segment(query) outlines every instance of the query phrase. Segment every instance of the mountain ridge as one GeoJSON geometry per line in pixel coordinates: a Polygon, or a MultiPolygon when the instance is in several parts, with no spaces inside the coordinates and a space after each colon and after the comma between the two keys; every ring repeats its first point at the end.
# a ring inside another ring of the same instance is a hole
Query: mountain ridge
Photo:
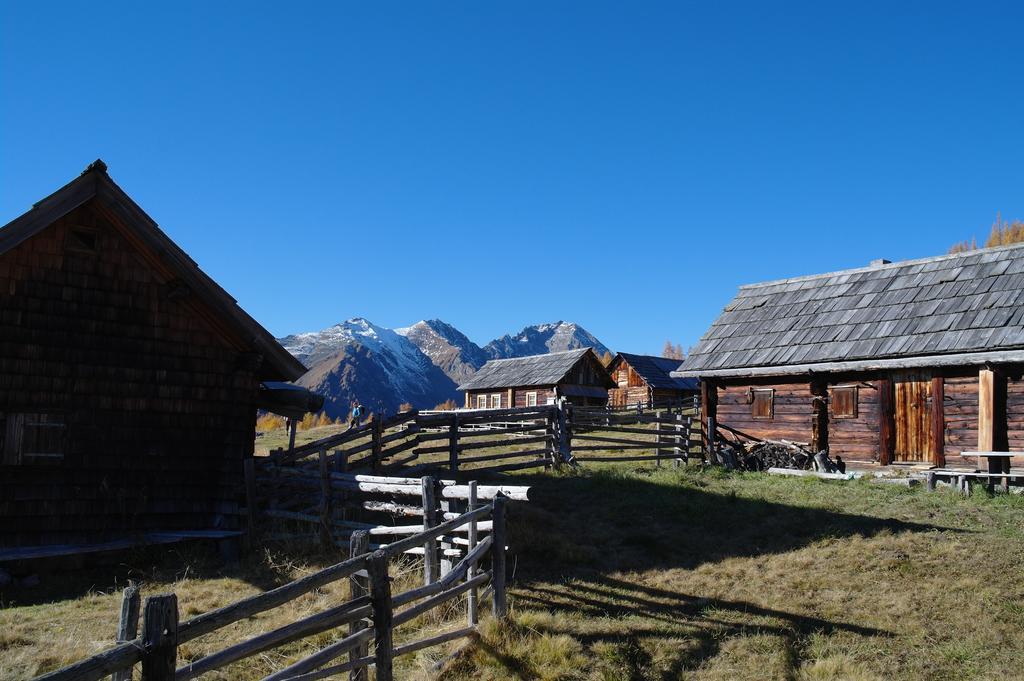
{"type": "Polygon", "coordinates": [[[577,323],[561,321],[526,326],[516,334],[507,334],[481,347],[452,325],[439,319],[423,320],[406,327],[390,329],[376,325],[363,318],[355,317],[318,331],[296,333],[278,339],[282,346],[307,366],[308,370],[296,383],[325,396],[325,409],[330,417],[346,415],[352,400],[357,399],[370,409],[393,413],[406,402],[419,409],[430,409],[448,400],[460,400],[457,385],[469,379],[488,359],[500,359],[591,347],[601,356],[609,349],[577,323]]]}

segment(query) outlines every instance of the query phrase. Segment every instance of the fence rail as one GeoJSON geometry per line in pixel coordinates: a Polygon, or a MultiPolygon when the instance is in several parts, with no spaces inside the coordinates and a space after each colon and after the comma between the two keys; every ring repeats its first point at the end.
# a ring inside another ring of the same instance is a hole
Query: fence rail
{"type": "MultiPolygon", "coordinates": [[[[499,489],[478,486],[475,481],[462,486],[441,481],[440,488],[454,498],[466,498],[468,510],[375,549],[369,545],[370,533],[362,529],[350,534],[349,559],[284,585],[180,622],[175,594],[149,595],[143,608],[141,633],[97,655],[39,677],[37,681],[90,681],[108,677],[131,679],[132,668],[141,662],[143,681],[186,681],[289,643],[348,625],[346,636],[266,677],[264,681],[290,679],[311,679],[375,667],[378,681],[391,681],[393,658],[473,634],[479,621],[479,604],[484,588],[490,594],[493,616],[502,618],[507,612],[505,593],[506,498],[499,489]],[[280,606],[327,584],[349,578],[352,597],[344,603],[242,641],[177,667],[178,646],[234,623],[280,606]],[[392,638],[395,629],[442,605],[464,596],[467,604],[467,624],[438,635],[395,646],[392,638]],[[397,594],[391,594],[390,559],[415,548],[422,548],[425,567],[425,585],[397,594]],[[456,532],[468,535],[459,561],[438,572],[435,561],[437,543],[447,541],[456,532]],[[349,661],[324,668],[348,653],[349,661]],[[482,495],[494,489],[490,502],[481,503],[482,495]]],[[[119,630],[135,630],[139,616],[139,589],[125,589],[119,630]]],[[[415,482],[424,488],[435,483],[427,480],[415,482]]],[[[517,495],[526,496],[522,490],[513,490],[517,495]]]]}
{"type": "Polygon", "coordinates": [[[376,421],[285,451],[276,449],[265,461],[278,466],[311,465],[313,457],[327,458],[325,465],[334,472],[368,471],[376,474],[409,476],[445,471],[454,474],[466,468],[477,474],[548,468],[572,461],[579,463],[600,460],[634,461],[699,458],[705,460],[696,399],[689,399],[616,407],[575,407],[563,401],[557,404],[522,408],[418,412],[412,411],[376,421]],[[587,453],[614,449],[613,457],[594,457],[587,453]]]}

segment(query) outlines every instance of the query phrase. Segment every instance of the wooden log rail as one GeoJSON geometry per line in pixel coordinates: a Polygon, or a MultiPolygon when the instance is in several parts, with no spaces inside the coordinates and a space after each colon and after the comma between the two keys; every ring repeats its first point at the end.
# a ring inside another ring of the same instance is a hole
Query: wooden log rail
{"type": "Polygon", "coordinates": [[[290,643],[347,626],[347,634],[323,648],[265,677],[265,681],[301,678],[322,678],[349,671],[354,679],[366,679],[365,669],[373,666],[380,681],[393,679],[392,659],[474,633],[477,627],[479,590],[488,586],[494,616],[503,617],[507,611],[505,600],[505,522],[507,498],[497,490],[489,503],[479,505],[481,489],[476,483],[443,485],[428,478],[421,485],[451,490],[466,487],[470,509],[371,552],[366,532],[352,536],[349,559],[276,588],[180,622],[174,594],[148,597],[143,610],[141,635],[133,635],[139,611],[137,587],[125,589],[118,637],[132,637],[99,654],[39,677],[37,681],[91,681],[107,677],[130,678],[134,666],[140,663],[142,681],[185,681],[290,643]],[[178,646],[215,632],[234,623],[288,603],[326,585],[347,578],[352,582],[351,599],[345,602],[177,666],[178,646]],[[451,533],[464,530],[469,534],[468,551],[444,576],[435,572],[423,586],[392,595],[389,560],[411,548],[426,546],[451,533]],[[393,631],[458,598],[466,597],[468,626],[398,646],[393,644],[393,631]],[[488,517],[491,535],[477,539],[488,517]],[[321,669],[348,653],[348,662],[321,669]]]}
{"type": "MultiPolygon", "coordinates": [[[[704,460],[702,444],[692,440],[701,431],[696,399],[622,407],[574,407],[566,403],[523,408],[421,412],[412,411],[382,420],[374,420],[353,429],[261,459],[261,466],[308,466],[314,454],[332,456],[334,472],[368,471],[411,476],[447,471],[454,474],[467,467],[475,473],[497,473],[557,466],[570,461],[585,462],[587,458],[573,457],[573,450],[582,453],[612,449],[655,450],[660,458],[687,461],[694,455],[704,460]],[[651,435],[652,445],[632,436],[651,435]]],[[[638,452],[636,460],[649,460],[645,453],[638,452]]]]}

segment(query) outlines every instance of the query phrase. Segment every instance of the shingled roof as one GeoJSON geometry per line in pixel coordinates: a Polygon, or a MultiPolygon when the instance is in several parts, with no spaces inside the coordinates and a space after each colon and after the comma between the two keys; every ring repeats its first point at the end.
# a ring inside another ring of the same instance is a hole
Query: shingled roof
{"type": "Polygon", "coordinates": [[[0,228],[0,256],[52,225],[57,220],[88,201],[96,200],[101,208],[154,252],[162,263],[175,272],[185,286],[214,310],[227,327],[235,331],[243,344],[262,355],[261,375],[265,378],[294,380],[306,372],[306,368],[283,348],[269,332],[245,312],[230,295],[198,267],[196,263],[158,227],[157,223],[138,206],[108,175],[106,164],[98,158],[76,178],[55,192],[33,205],[32,209],[0,228]]]}
{"type": "Polygon", "coordinates": [[[774,375],[838,371],[1024,361],[1024,244],[743,286],[674,375],[708,377],[774,375]]]}
{"type": "Polygon", "coordinates": [[[458,387],[459,391],[529,386],[554,385],[562,381],[575,365],[589,353],[594,354],[591,348],[582,348],[569,351],[515,358],[491,360],[486,363],[467,381],[458,387]]]}
{"type": "Polygon", "coordinates": [[[616,356],[627,362],[642,379],[652,388],[678,390],[698,390],[698,384],[696,379],[675,377],[670,374],[679,368],[682,363],[680,359],[673,359],[656,356],[640,355],[620,352],[616,356]]]}

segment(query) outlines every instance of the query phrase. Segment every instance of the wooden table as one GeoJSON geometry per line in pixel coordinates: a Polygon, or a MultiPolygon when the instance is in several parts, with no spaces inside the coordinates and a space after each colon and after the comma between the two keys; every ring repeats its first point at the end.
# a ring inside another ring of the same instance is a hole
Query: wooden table
{"type": "MultiPolygon", "coordinates": [[[[1011,458],[1015,456],[1020,456],[1024,454],[1011,452],[976,452],[966,451],[961,453],[962,456],[972,456],[982,458],[986,458],[988,462],[988,473],[998,475],[1002,475],[1002,482],[1004,489],[1008,491],[1009,485],[1009,478],[1011,458]]],[[[988,486],[991,491],[993,486],[992,479],[990,477],[988,486]]]]}

